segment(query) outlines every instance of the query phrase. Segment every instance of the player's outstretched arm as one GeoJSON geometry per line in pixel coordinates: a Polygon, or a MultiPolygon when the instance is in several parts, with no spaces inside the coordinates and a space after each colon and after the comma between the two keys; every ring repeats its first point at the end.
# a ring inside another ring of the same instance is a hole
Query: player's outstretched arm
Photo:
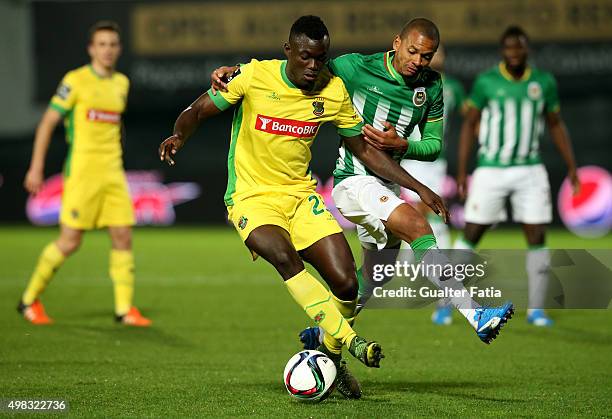
{"type": "Polygon", "coordinates": [[[40,190],[44,180],[44,168],[46,156],[53,132],[56,127],[62,119],[62,115],[50,106],[43,115],[38,125],[35,136],[33,150],[30,165],[24,180],[24,186],[27,191],[32,194],[37,194],[40,190]]]}
{"type": "Polygon", "coordinates": [[[165,161],[171,166],[175,165],[174,155],[183,147],[185,143],[198,127],[202,121],[212,116],[219,114],[221,111],[213,102],[207,92],[202,95],[182,112],[175,122],[173,135],[164,140],[160,145],[158,151],[161,161],[165,161]]]}
{"type": "Polygon", "coordinates": [[[476,138],[476,127],[479,122],[481,114],[480,110],[472,106],[468,108],[461,128],[459,141],[458,156],[458,166],[457,179],[458,193],[461,200],[465,200],[467,193],[467,166],[470,154],[476,138]]]}
{"type": "Polygon", "coordinates": [[[554,143],[565,162],[568,170],[568,177],[572,184],[574,194],[578,193],[580,188],[580,184],[576,169],[576,165],[571,141],[565,124],[559,112],[549,112],[546,116],[547,125],[548,125],[552,139],[554,143]]]}
{"type": "Polygon", "coordinates": [[[422,201],[427,205],[447,223],[449,218],[449,213],[442,199],[436,194],[409,174],[394,160],[386,153],[372,146],[364,140],[362,136],[355,136],[353,137],[342,137],[342,139],[351,152],[358,158],[371,170],[376,174],[392,182],[396,183],[417,193],[422,201]]]}

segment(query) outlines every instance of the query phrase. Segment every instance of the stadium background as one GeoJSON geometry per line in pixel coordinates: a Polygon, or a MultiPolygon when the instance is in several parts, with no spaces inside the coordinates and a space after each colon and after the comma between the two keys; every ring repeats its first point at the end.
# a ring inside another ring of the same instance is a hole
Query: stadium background
{"type": "MultiPolygon", "coordinates": [[[[62,76],[67,70],[88,62],[85,46],[88,27],[96,20],[106,18],[118,21],[123,29],[124,52],[118,68],[130,76],[132,85],[126,117],[127,137],[124,156],[126,170],[156,170],[166,182],[198,182],[202,191],[200,198],[176,207],[178,223],[224,223],[225,215],[222,197],[225,186],[227,153],[231,111],[204,125],[189,144],[189,153],[179,157],[178,165],[171,169],[161,165],[156,156],[157,145],[171,132],[173,122],[180,111],[209,86],[209,71],[220,65],[247,61],[252,57],[267,58],[282,57],[281,47],[293,19],[303,13],[320,14],[331,30],[332,56],[351,51],[372,52],[389,49],[395,32],[412,16],[428,16],[438,23],[447,51],[446,72],[460,79],[468,92],[476,73],[499,61],[498,36],[507,24],[520,23],[532,38],[532,61],[539,67],[553,72],[559,83],[563,115],[572,137],[579,166],[596,165],[611,170],[612,93],[612,2],[604,0],[485,1],[443,0],[424,2],[380,1],[374,9],[368,1],[309,2],[305,3],[260,1],[225,3],[221,2],[65,1],[0,1],[0,21],[3,33],[0,50],[4,59],[0,88],[5,99],[0,103],[0,222],[26,222],[25,207],[27,196],[21,185],[30,157],[34,129],[43,110],[62,76]]],[[[325,180],[331,173],[337,152],[337,137],[330,127],[325,128],[315,143],[313,171],[325,180]]],[[[549,140],[541,143],[555,196],[565,175],[565,166],[549,140]]],[[[60,172],[66,150],[62,129],[57,129],[47,159],[46,176],[60,172]]],[[[448,143],[450,172],[454,174],[456,142],[460,121],[453,121],[448,143]]]]}

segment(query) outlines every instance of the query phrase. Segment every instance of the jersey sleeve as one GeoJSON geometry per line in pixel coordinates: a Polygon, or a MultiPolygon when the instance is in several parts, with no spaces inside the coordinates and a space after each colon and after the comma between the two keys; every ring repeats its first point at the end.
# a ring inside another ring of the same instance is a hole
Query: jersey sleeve
{"type": "Polygon", "coordinates": [[[486,84],[482,76],[478,76],[476,80],[472,89],[472,91],[468,100],[468,104],[478,109],[478,110],[482,110],[486,105],[487,101],[486,92],[486,84]]]}
{"type": "Polygon", "coordinates": [[[545,108],[547,113],[552,113],[559,112],[560,108],[560,104],[556,80],[552,74],[550,74],[547,82],[544,88],[544,92],[545,108]]]}
{"type": "Polygon", "coordinates": [[[436,88],[432,89],[434,94],[434,96],[431,100],[429,108],[427,111],[427,122],[431,122],[440,121],[443,119],[444,113],[443,88],[442,83],[440,78],[436,83],[436,88]]]}
{"type": "Polygon", "coordinates": [[[358,64],[361,58],[361,54],[352,53],[346,54],[336,58],[329,61],[328,66],[331,72],[335,75],[339,77],[344,80],[348,80],[352,79],[355,74],[357,70],[358,64]]]}
{"type": "Polygon", "coordinates": [[[426,121],[423,127],[419,127],[422,133],[420,141],[415,141],[408,138],[408,147],[403,157],[405,159],[409,159],[423,161],[435,161],[441,153],[442,147],[443,123],[443,119],[439,119],[432,122],[426,121]]]}
{"type": "Polygon", "coordinates": [[[223,111],[235,104],[239,101],[247,94],[254,71],[258,61],[253,59],[250,63],[240,66],[229,83],[227,83],[227,92],[219,92],[214,96],[209,88],[208,92],[209,96],[217,108],[223,111]]]}
{"type": "Polygon", "coordinates": [[[64,116],[74,108],[78,94],[78,85],[75,74],[72,72],[68,72],[63,78],[50,102],[49,106],[64,116]]]}
{"type": "Polygon", "coordinates": [[[344,97],[339,111],[332,123],[336,126],[338,134],[344,137],[353,137],[361,134],[361,131],[364,124],[362,119],[354,108],[352,102],[343,82],[342,87],[344,97]]]}

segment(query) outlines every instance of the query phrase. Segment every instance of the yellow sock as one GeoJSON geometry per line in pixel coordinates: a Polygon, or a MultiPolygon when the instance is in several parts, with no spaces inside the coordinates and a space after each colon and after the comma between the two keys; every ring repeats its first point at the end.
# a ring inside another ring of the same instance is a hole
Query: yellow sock
{"type": "Polygon", "coordinates": [[[340,312],[334,303],[330,292],[314,277],[305,270],[299,273],[285,282],[289,292],[296,302],[304,309],[308,316],[328,334],[335,338],[348,347],[353,339],[356,335],[350,325],[340,312]]]}
{"type": "Polygon", "coordinates": [[[110,255],[110,274],[114,287],[115,311],[116,315],[125,315],[132,307],[134,283],[134,260],[132,250],[120,250],[112,249],[110,255]]]}
{"type": "MultiPolygon", "coordinates": [[[[351,327],[353,326],[355,317],[355,311],[357,303],[357,299],[350,301],[344,301],[339,299],[330,293],[331,294],[333,303],[344,318],[351,327]]],[[[325,346],[331,353],[340,354],[342,349],[342,342],[337,339],[329,334],[325,333],[324,335],[323,342],[325,346]]]]}
{"type": "Polygon", "coordinates": [[[60,251],[56,244],[53,242],[47,245],[43,250],[40,256],[34,271],[30,279],[27,287],[22,297],[22,302],[26,305],[32,304],[43,292],[57,269],[61,266],[65,259],[65,255],[60,251]]]}

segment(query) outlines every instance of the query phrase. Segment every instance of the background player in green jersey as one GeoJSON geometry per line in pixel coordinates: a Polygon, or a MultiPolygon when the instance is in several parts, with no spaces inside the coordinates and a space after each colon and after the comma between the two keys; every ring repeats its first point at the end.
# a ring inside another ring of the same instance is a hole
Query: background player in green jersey
{"type": "Polygon", "coordinates": [[[526,262],[529,281],[529,299],[528,322],[538,326],[550,326],[552,322],[542,309],[546,292],[550,259],[545,240],[545,226],[552,221],[552,202],[547,172],[541,161],[539,150],[539,143],[545,120],[549,128],[552,139],[568,167],[568,176],[576,193],[580,187],[569,135],[561,117],[556,83],[553,75],[528,65],[528,37],[522,29],[512,25],[501,35],[501,50],[503,61],[494,67],[483,72],[476,79],[469,100],[469,107],[461,130],[458,163],[458,184],[460,197],[467,197],[465,212],[466,224],[462,239],[457,241],[454,248],[471,249],[476,246],[487,229],[499,220],[505,208],[505,201],[509,197],[512,205],[514,221],[521,223],[529,246],[526,262]],[[480,123],[478,160],[468,194],[466,179],[468,158],[474,142],[474,134],[476,125],[480,123]]]}
{"type": "MultiPolygon", "coordinates": [[[[393,50],[370,55],[347,54],[330,61],[328,65],[331,71],[344,81],[356,109],[365,120],[364,139],[376,147],[387,152],[398,162],[406,158],[433,161],[438,157],[442,147],[443,115],[443,89],[440,75],[428,67],[439,45],[439,31],[434,23],[424,18],[416,18],[407,23],[393,41],[393,50]],[[419,141],[406,140],[417,126],[421,134],[419,141]]],[[[349,148],[342,144],[334,173],[334,187],[332,195],[338,209],[345,217],[355,223],[364,254],[364,266],[357,271],[360,282],[360,300],[357,311],[363,307],[374,286],[369,274],[375,264],[394,263],[401,241],[407,242],[423,259],[433,259],[437,243],[427,219],[418,211],[399,197],[400,186],[371,172],[349,148]],[[376,250],[389,249],[383,253],[376,250]]],[[[468,296],[451,298],[451,302],[466,318],[481,340],[488,343],[497,336],[503,324],[510,318],[513,309],[511,304],[487,309],[482,308],[468,296]]],[[[320,328],[307,328],[301,335],[306,347],[314,348],[320,338],[320,328]]],[[[428,278],[439,287],[463,290],[462,282],[454,280],[441,281],[439,277],[428,278]]],[[[414,190],[425,204],[439,212],[430,200],[428,187],[420,186],[414,190]]],[[[220,67],[210,76],[214,87],[225,88],[218,78],[234,69],[220,67]]]]}

